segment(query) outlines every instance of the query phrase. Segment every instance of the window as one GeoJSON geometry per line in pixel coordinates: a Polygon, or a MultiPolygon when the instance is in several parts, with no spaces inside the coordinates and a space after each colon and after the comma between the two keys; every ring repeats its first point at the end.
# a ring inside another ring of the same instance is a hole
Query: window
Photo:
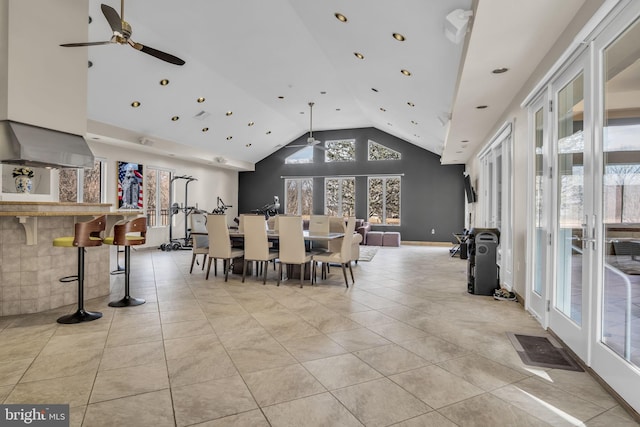
{"type": "Polygon", "coordinates": [[[85,169],[68,168],[59,170],[59,202],[65,202],[104,203],[105,185],[105,172],[106,162],[101,159],[95,159],[93,169],[85,169]]]}
{"type": "Polygon", "coordinates": [[[325,215],[346,217],[355,216],[355,177],[351,177],[347,178],[325,178],[325,215]]]}
{"type": "Polygon", "coordinates": [[[145,172],[146,176],[146,205],[147,227],[164,227],[169,225],[169,207],[170,202],[169,198],[171,178],[171,171],[151,167],[147,167],[145,172]]]}
{"type": "Polygon", "coordinates": [[[313,163],[313,146],[309,146],[299,150],[285,159],[285,164],[306,164],[313,163]]]}
{"type": "Polygon", "coordinates": [[[373,141],[369,140],[368,143],[368,161],[385,160],[401,160],[401,153],[397,151],[391,149],[373,141]]]}
{"type": "Polygon", "coordinates": [[[338,140],[336,141],[326,141],[325,145],[326,149],[325,154],[325,162],[351,162],[355,161],[355,140],[338,140]]]}
{"type": "Polygon", "coordinates": [[[368,182],[368,212],[369,222],[373,224],[380,224],[400,226],[400,197],[401,181],[400,177],[369,177],[368,182]]]}
{"type": "Polygon", "coordinates": [[[285,206],[285,214],[298,215],[309,218],[312,213],[313,199],[313,178],[301,178],[299,179],[285,179],[285,193],[286,197],[285,206]]]}

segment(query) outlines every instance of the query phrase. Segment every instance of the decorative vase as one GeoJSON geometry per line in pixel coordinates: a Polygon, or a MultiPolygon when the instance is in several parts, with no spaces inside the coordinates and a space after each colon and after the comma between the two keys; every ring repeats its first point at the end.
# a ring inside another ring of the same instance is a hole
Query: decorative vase
{"type": "Polygon", "coordinates": [[[19,175],[15,177],[15,179],[16,191],[19,193],[23,193],[30,194],[32,190],[32,180],[29,176],[25,175],[19,175]]]}

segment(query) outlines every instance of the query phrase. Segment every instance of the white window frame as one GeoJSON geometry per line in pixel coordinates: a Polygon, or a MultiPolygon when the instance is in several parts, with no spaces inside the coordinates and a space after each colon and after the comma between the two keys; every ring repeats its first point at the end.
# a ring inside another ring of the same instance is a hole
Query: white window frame
{"type": "Polygon", "coordinates": [[[326,147],[324,158],[324,163],[338,163],[355,162],[356,160],[355,145],[356,139],[335,139],[337,140],[325,141],[325,149],[326,147]],[[354,154],[352,159],[346,160],[328,160],[328,156],[330,149],[330,145],[333,143],[337,143],[340,142],[348,142],[352,144],[354,149],[354,154]]]}
{"type": "Polygon", "coordinates": [[[369,212],[370,200],[370,179],[382,179],[383,181],[382,189],[383,193],[382,202],[383,200],[382,213],[382,223],[374,225],[378,226],[400,227],[402,224],[402,175],[372,175],[367,177],[367,218],[370,218],[371,213],[369,212]],[[396,178],[400,181],[399,201],[399,210],[398,215],[400,220],[398,224],[388,224],[386,216],[386,179],[395,179],[396,178]]]}
{"type": "Polygon", "coordinates": [[[301,182],[307,180],[311,181],[312,189],[312,209],[313,207],[313,177],[301,177],[297,178],[284,178],[284,184],[285,206],[284,205],[285,214],[294,215],[302,215],[302,203],[298,203],[297,208],[297,212],[293,213],[294,212],[287,212],[286,210],[289,205],[288,200],[288,182],[293,181],[297,181],[298,183],[297,187],[298,195],[298,200],[302,202],[302,187],[301,182]]]}
{"type": "MultiPolygon", "coordinates": [[[[162,214],[161,197],[160,184],[159,174],[156,174],[156,206],[155,210],[156,220],[156,224],[150,228],[168,228],[171,220],[172,220],[171,216],[168,212],[169,217],[166,225],[162,225],[161,222],[162,214]]],[[[173,183],[172,179],[175,173],[174,169],[152,166],[145,166],[145,177],[144,184],[145,188],[144,190],[146,195],[149,176],[148,170],[160,171],[169,173],[169,184],[170,198],[169,203],[174,202],[171,196],[176,193],[172,187],[173,183]]],[[[147,216],[147,199],[145,195],[143,209],[147,216]]],[[[172,209],[170,205],[168,209],[172,209]]]]}
{"type": "MultiPolygon", "coordinates": [[[[107,159],[100,157],[96,157],[93,159],[100,162],[100,203],[106,203],[107,197],[106,198],[107,180],[106,176],[107,174],[107,159]]],[[[84,182],[85,168],[77,168],[76,195],[77,193],[76,202],[78,203],[82,203],[84,199],[84,182]]]]}
{"type": "Polygon", "coordinates": [[[354,212],[355,210],[356,199],[355,188],[355,176],[345,177],[339,176],[341,177],[333,176],[328,176],[324,178],[324,205],[325,215],[328,215],[327,208],[327,194],[328,196],[327,187],[327,180],[338,180],[339,184],[338,185],[339,199],[338,208],[338,212],[337,216],[343,216],[343,207],[342,199],[343,193],[342,189],[344,180],[353,180],[354,186],[354,212]]]}
{"type": "Polygon", "coordinates": [[[367,161],[397,161],[402,159],[402,153],[396,150],[390,148],[384,145],[373,140],[368,140],[367,145],[367,161]],[[383,147],[386,149],[398,154],[399,157],[396,159],[372,159],[371,156],[371,148],[372,144],[375,144],[383,147]]]}

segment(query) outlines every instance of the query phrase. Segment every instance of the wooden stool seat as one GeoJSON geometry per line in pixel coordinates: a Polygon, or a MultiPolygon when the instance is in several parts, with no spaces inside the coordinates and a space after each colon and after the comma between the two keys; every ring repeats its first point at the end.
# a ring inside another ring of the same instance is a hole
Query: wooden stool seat
{"type": "Polygon", "coordinates": [[[104,215],[86,222],[80,222],[75,224],[75,232],[74,236],[66,236],[53,239],[53,246],[58,247],[78,247],[78,272],[77,276],[68,276],[59,280],[63,282],[78,280],[78,307],[76,312],[70,315],[63,316],[57,319],[57,323],[68,324],[72,324],[95,320],[102,317],[102,313],[98,312],[89,312],[84,310],[84,257],[85,247],[102,246],[102,239],[101,235],[104,231],[106,227],[106,218],[104,215]]]}
{"type": "Polygon", "coordinates": [[[101,239],[104,244],[123,246],[125,255],[125,267],[124,271],[125,277],[125,296],[120,300],[110,302],[108,305],[112,307],[124,307],[141,305],[147,302],[143,299],[134,298],[130,296],[130,247],[146,243],[146,217],[140,217],[132,220],[116,224],[113,229],[115,235],[101,239]]]}

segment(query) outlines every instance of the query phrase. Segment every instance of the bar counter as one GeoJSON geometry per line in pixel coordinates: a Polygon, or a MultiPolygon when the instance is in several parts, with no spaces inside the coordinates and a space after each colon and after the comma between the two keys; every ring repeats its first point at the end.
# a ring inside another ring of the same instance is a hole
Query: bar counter
{"type": "MultiPolygon", "coordinates": [[[[75,223],[103,215],[107,216],[107,234],[115,222],[125,218],[138,216],[143,213],[137,210],[111,211],[111,204],[81,203],[30,202],[0,201],[0,316],[40,312],[77,302],[77,282],[59,283],[59,278],[77,273],[77,250],[68,248],[53,247],[52,242],[54,238],[64,236],[73,236],[75,223]]],[[[109,246],[87,248],[85,263],[85,299],[89,299],[110,294],[110,277],[109,246]]]]}

